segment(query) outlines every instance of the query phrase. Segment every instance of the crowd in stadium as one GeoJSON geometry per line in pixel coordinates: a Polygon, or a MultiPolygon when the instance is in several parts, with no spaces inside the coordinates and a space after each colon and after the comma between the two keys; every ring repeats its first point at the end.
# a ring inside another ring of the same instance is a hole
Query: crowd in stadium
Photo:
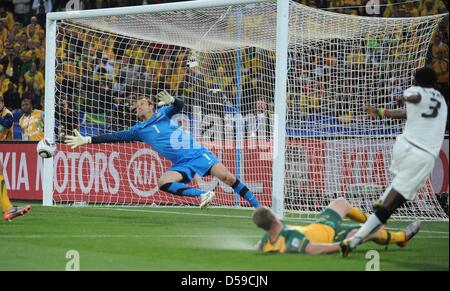
{"type": "MultiPolygon", "coordinates": [[[[159,47],[147,44],[147,51],[143,50],[142,44],[130,42],[123,44],[120,63],[114,61],[118,57],[113,49],[122,40],[113,37],[107,38],[88,34],[76,29],[67,29],[64,34],[59,34],[57,41],[57,64],[61,67],[56,80],[59,100],[57,112],[68,133],[81,117],[89,112],[91,118],[100,118],[95,113],[85,108],[99,108],[98,104],[76,104],[69,96],[82,94],[70,83],[75,74],[83,76],[82,70],[91,70],[94,77],[92,81],[86,80],[85,94],[99,90],[97,102],[108,102],[115,105],[110,112],[106,112],[106,119],[122,114],[117,120],[133,120],[132,105],[124,99],[128,97],[124,92],[123,85],[135,88],[164,88],[180,94],[189,94],[189,88],[181,84],[186,81],[185,68],[179,64],[186,63],[186,54],[178,48],[165,47],[174,51],[173,56],[156,60],[149,48],[154,51],[159,47]],[[96,49],[84,53],[81,41],[95,43],[96,49]],[[140,84],[126,84],[130,79],[132,83],[139,79],[140,84]],[[165,80],[153,77],[163,75],[165,80]]],[[[0,140],[38,140],[42,138],[44,118],[43,111],[45,87],[45,14],[51,11],[65,11],[68,0],[0,0],[0,110],[0,119],[1,123],[0,140]]],[[[434,69],[438,76],[439,89],[448,101],[448,18],[434,35],[426,64],[434,69]]],[[[381,14],[385,17],[406,17],[423,16],[447,12],[446,8],[441,1],[428,0],[408,1],[404,4],[397,0],[381,1],[381,14]]],[[[363,0],[300,0],[301,3],[340,13],[368,16],[363,0]]],[[[171,2],[177,1],[127,0],[98,0],[96,1],[81,1],[83,9],[112,7],[171,2]]],[[[228,76],[221,76],[221,71],[227,71],[227,67],[216,67],[214,83],[227,92],[232,91],[233,83],[228,76]]],[[[253,70],[257,75],[257,68],[261,66],[250,50],[247,57],[245,69],[253,70]]],[[[132,124],[111,122],[108,129],[117,130],[132,124]]],[[[253,100],[262,108],[267,108],[266,100],[253,100]]],[[[249,78],[248,83],[262,82],[268,84],[273,82],[249,78]]],[[[131,93],[155,95],[153,90],[131,93]]],[[[353,60],[358,58],[367,59],[364,55],[347,56],[353,60]]],[[[313,100],[309,105],[320,104],[320,101],[313,100]]],[[[263,85],[257,85],[261,88],[271,91],[263,85]]],[[[98,123],[106,122],[98,119],[98,123]]]]}

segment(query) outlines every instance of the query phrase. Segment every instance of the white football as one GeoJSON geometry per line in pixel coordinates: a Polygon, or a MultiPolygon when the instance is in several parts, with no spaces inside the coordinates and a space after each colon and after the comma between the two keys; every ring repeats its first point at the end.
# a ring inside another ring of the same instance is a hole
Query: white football
{"type": "Polygon", "coordinates": [[[43,158],[48,158],[53,157],[56,152],[56,145],[54,141],[52,139],[48,138],[44,138],[38,143],[37,147],[37,151],[40,157],[41,156],[43,158]]]}

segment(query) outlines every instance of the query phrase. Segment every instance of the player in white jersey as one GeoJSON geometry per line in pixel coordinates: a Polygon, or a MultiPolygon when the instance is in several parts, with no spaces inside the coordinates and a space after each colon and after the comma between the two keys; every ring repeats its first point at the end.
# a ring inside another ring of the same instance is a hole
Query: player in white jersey
{"type": "Polygon", "coordinates": [[[369,235],[383,225],[398,208],[408,201],[414,200],[434,168],[435,161],[438,157],[443,142],[447,116],[447,104],[442,94],[433,88],[438,78],[431,68],[421,68],[415,72],[415,86],[408,88],[398,100],[400,107],[406,103],[406,110],[396,111],[389,111],[383,108],[375,108],[367,105],[363,109],[371,115],[397,119],[406,119],[405,127],[402,134],[398,136],[394,145],[392,162],[390,171],[396,176],[381,198],[380,207],[369,217],[365,223],[352,238],[345,240],[341,243],[341,250],[344,257],[348,254],[369,235]]]}

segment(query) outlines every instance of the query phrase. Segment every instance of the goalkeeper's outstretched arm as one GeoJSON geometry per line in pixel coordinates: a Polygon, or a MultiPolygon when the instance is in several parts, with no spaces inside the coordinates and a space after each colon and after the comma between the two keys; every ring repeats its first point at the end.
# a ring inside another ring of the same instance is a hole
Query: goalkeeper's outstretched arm
{"type": "Polygon", "coordinates": [[[108,143],[127,142],[142,141],[132,128],[128,130],[120,131],[108,134],[107,134],[91,137],[91,144],[108,143]]]}
{"type": "Polygon", "coordinates": [[[93,144],[106,143],[129,142],[138,141],[142,141],[135,131],[131,128],[132,129],[121,131],[115,132],[110,134],[106,134],[92,137],[87,136],[83,136],[76,130],[74,130],[74,135],[66,135],[65,142],[67,144],[73,149],[77,147],[82,145],[91,143],[93,144]]]}

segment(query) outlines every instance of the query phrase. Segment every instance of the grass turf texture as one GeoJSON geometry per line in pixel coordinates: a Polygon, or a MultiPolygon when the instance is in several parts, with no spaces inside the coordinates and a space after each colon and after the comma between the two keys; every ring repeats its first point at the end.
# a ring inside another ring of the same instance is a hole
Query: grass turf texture
{"type": "MultiPolygon", "coordinates": [[[[45,207],[35,204],[31,213],[15,219],[10,223],[6,221],[0,222],[0,270],[64,270],[69,259],[65,257],[68,250],[76,250],[80,254],[80,270],[364,270],[368,261],[365,257],[366,251],[372,249],[380,251],[380,270],[449,270],[449,253],[448,222],[424,222],[421,232],[403,249],[391,244],[388,250],[381,246],[370,243],[361,246],[348,258],[343,259],[339,254],[317,256],[293,254],[285,255],[275,254],[263,255],[253,250],[253,246],[264,233],[253,225],[250,210],[226,209],[211,209],[204,211],[194,208],[101,208],[45,207]]],[[[398,228],[406,226],[406,222],[391,222],[388,226],[398,228]]],[[[289,221],[290,224],[306,224],[301,221],[289,221]]]]}

